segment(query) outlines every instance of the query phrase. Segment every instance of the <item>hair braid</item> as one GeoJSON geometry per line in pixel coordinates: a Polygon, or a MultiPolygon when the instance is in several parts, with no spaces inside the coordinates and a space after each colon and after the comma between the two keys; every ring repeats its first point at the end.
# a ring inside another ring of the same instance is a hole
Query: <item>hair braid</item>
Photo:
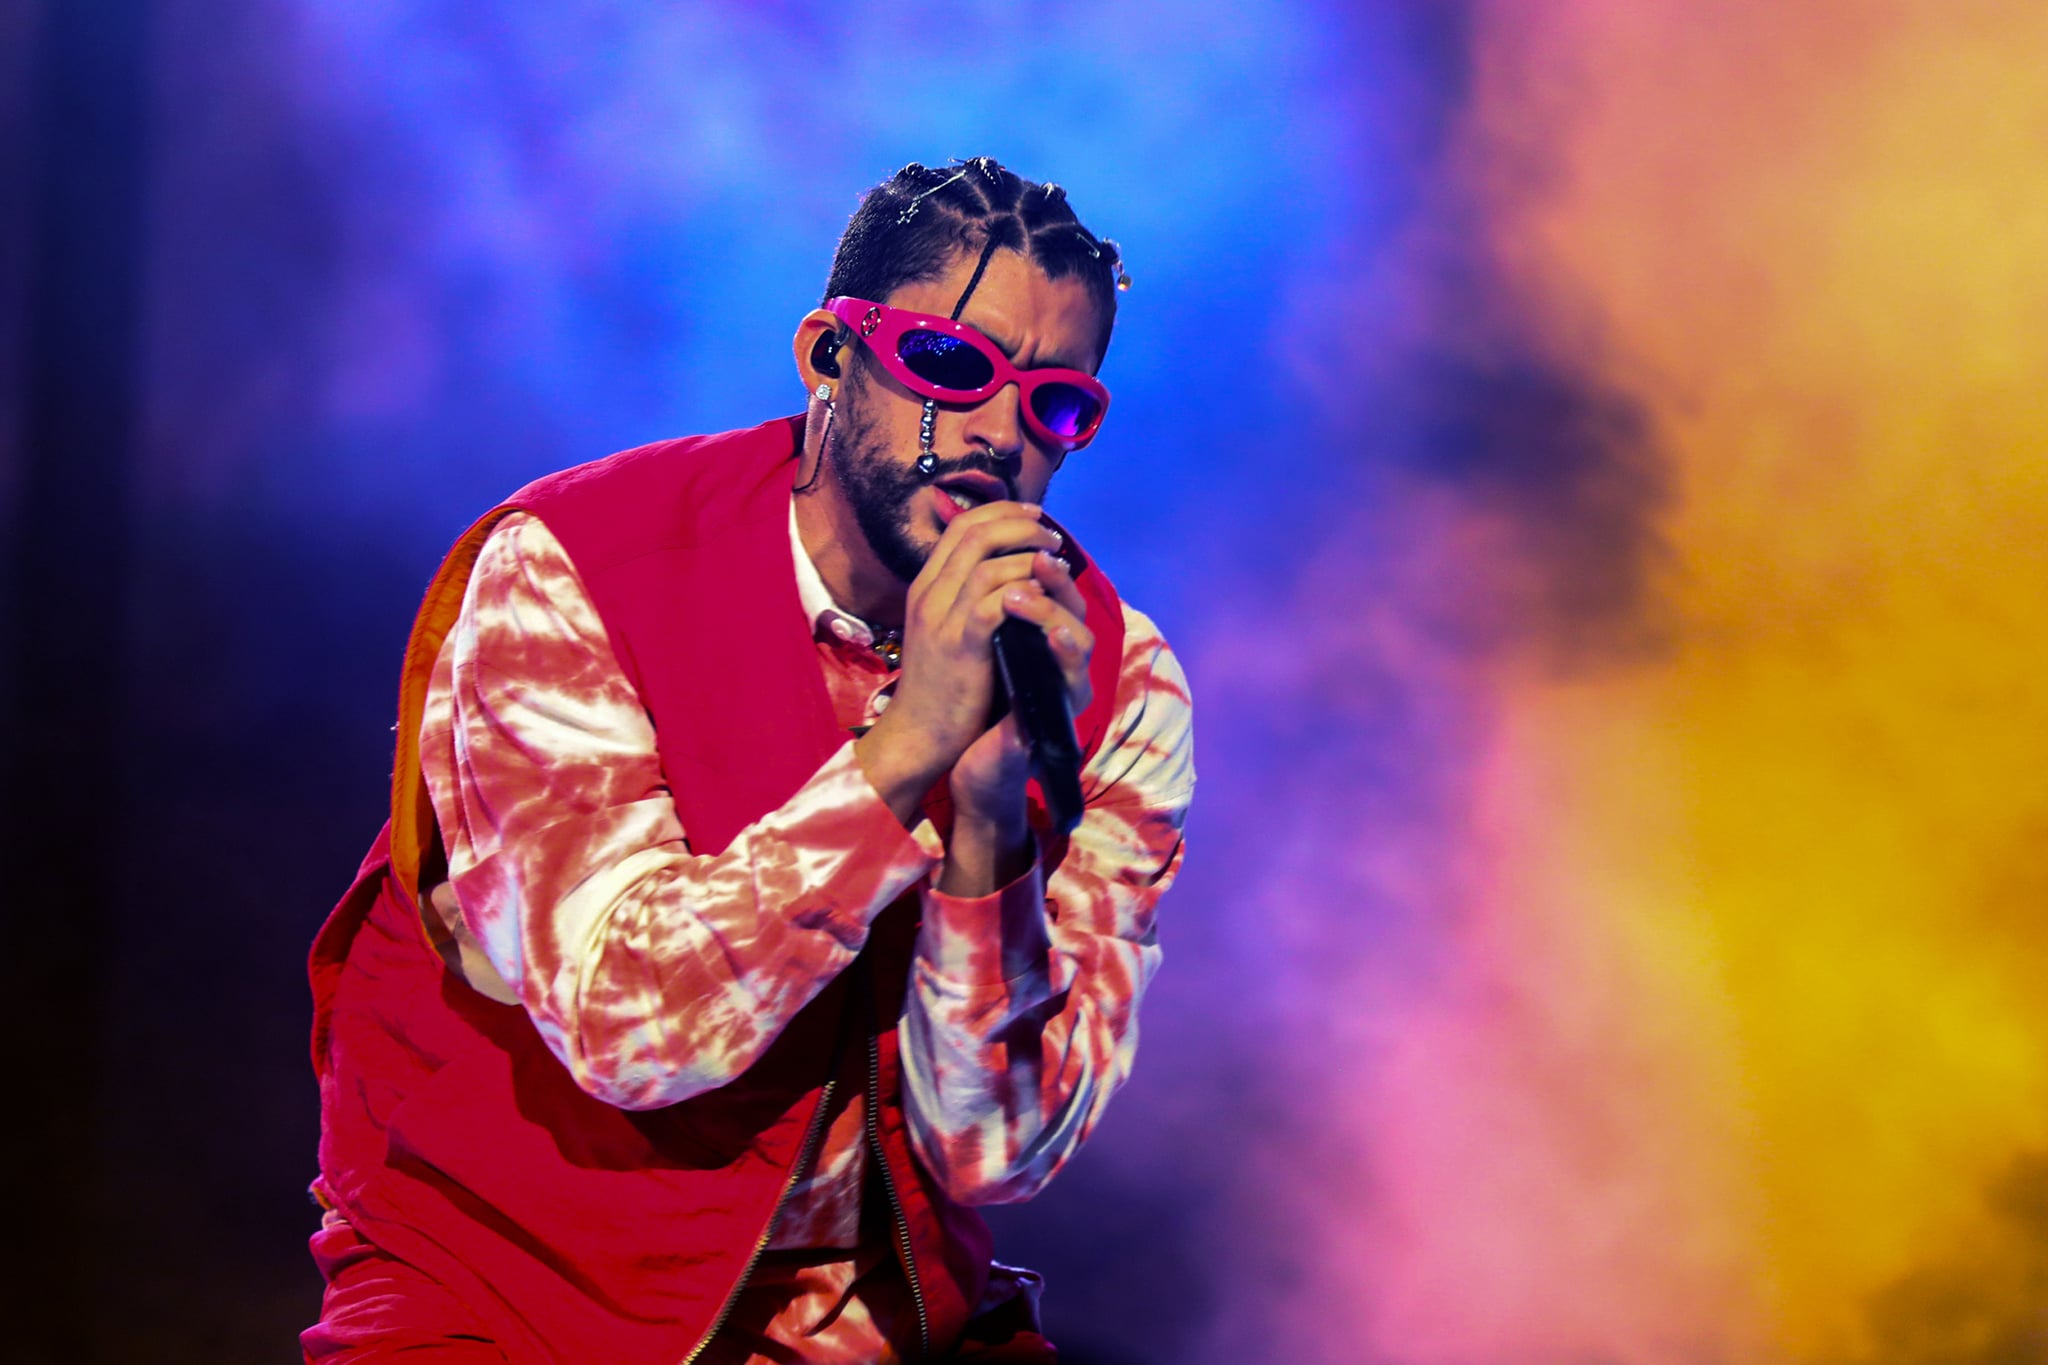
{"type": "Polygon", "coordinates": [[[824,297],[850,296],[882,301],[905,285],[939,277],[962,252],[980,255],[989,244],[1023,254],[1050,279],[1080,277],[1096,303],[1101,320],[1096,353],[1106,352],[1116,313],[1121,257],[1115,243],[1095,237],[1077,218],[1061,186],[1028,181],[986,156],[938,168],[911,162],[865,195],[839,242],[824,297]]]}

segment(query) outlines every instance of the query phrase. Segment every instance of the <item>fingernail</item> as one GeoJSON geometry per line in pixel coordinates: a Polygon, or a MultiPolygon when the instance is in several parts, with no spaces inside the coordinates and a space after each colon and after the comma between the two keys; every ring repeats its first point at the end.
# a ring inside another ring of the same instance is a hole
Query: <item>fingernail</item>
{"type": "Polygon", "coordinates": [[[1064,648],[1070,651],[1078,651],[1078,639],[1070,627],[1058,626],[1053,633],[1057,642],[1064,648]]]}
{"type": "Polygon", "coordinates": [[[1007,592],[1005,598],[1006,602],[1013,605],[1023,605],[1029,601],[1031,595],[1021,587],[1014,587],[1007,592]]]}

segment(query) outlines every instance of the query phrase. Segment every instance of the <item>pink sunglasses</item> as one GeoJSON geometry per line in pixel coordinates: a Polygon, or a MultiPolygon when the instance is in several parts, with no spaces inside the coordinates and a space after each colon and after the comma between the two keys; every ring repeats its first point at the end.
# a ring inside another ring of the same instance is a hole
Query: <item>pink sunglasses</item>
{"type": "Polygon", "coordinates": [[[1077,370],[1059,368],[1019,369],[988,337],[963,322],[843,296],[828,300],[825,307],[867,339],[884,368],[905,387],[922,397],[949,403],[977,403],[990,397],[1012,382],[1018,384],[1025,425],[1040,439],[1069,450],[1086,445],[1098,430],[1109,403],[1109,391],[1092,376],[1077,370]]]}

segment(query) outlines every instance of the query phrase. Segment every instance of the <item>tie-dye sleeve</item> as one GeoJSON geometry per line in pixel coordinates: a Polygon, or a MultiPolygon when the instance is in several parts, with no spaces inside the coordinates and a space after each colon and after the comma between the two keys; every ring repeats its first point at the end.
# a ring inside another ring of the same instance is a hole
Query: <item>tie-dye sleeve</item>
{"type": "Polygon", "coordinates": [[[465,930],[531,1015],[544,1039],[589,1093],[624,1108],[649,1108],[673,1103],[731,1081],[763,1052],[797,1011],[858,954],[874,915],[936,867],[942,849],[927,822],[907,833],[870,785],[846,744],[787,803],[749,826],[715,857],[693,854],[662,776],[653,728],[564,549],[542,522],[513,513],[489,536],[431,680],[421,738],[422,760],[465,930]]]}
{"type": "Polygon", "coordinates": [[[1118,692],[1121,702],[1105,741],[1082,775],[1088,803],[1063,861],[1045,883],[1037,867],[991,896],[964,900],[926,889],[923,926],[905,1016],[904,1065],[911,1133],[921,1158],[954,1198],[969,1204],[1015,1202],[1035,1195],[1090,1132],[1134,1062],[1140,999],[1161,958],[1154,930],[1154,906],[1179,870],[1182,826],[1194,783],[1189,696],[1178,663],[1150,619],[1126,606],[1126,643],[1118,692]]]}

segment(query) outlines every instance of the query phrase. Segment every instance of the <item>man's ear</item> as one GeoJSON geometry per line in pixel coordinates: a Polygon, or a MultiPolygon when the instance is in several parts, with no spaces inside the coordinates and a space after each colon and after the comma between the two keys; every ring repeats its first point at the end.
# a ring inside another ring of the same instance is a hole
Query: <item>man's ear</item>
{"type": "Polygon", "coordinates": [[[825,309],[816,309],[806,315],[799,325],[793,341],[793,349],[798,371],[807,392],[814,392],[820,383],[835,385],[841,377],[845,334],[837,317],[825,309]]]}

